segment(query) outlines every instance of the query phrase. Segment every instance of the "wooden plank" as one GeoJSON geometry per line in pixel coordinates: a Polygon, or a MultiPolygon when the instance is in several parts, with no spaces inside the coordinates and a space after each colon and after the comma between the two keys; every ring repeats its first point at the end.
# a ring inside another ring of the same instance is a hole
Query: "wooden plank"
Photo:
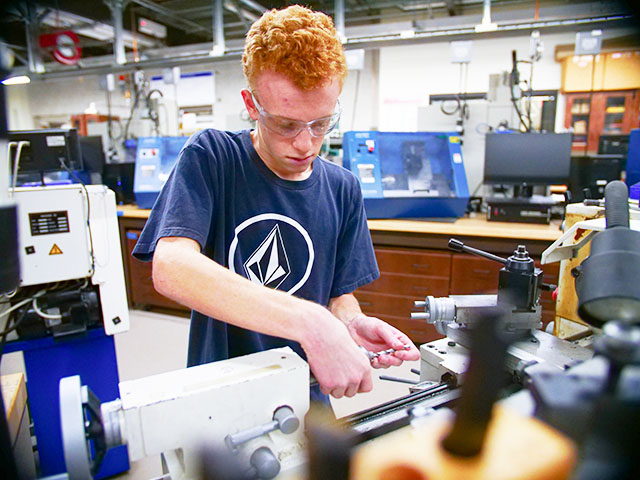
{"type": "Polygon", "coordinates": [[[24,410],[26,407],[27,396],[24,375],[20,373],[1,375],[0,380],[6,416],[9,430],[10,439],[13,445],[17,437],[24,410]]]}

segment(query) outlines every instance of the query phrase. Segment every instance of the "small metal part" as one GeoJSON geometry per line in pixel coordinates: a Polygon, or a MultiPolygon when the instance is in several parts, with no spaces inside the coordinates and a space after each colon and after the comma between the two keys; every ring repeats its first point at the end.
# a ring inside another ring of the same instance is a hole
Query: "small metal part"
{"type": "Polygon", "coordinates": [[[387,355],[392,354],[396,352],[410,349],[410,346],[406,346],[400,349],[396,349],[392,348],[388,349],[382,351],[374,352],[367,350],[365,347],[361,346],[359,348],[363,351],[369,360],[371,361],[378,358],[383,355],[387,355]]]}
{"type": "Polygon", "coordinates": [[[392,381],[400,383],[405,383],[409,384],[414,385],[418,384],[419,382],[414,380],[406,379],[400,377],[396,377],[387,375],[379,375],[379,379],[381,380],[392,381]]]}
{"type": "Polygon", "coordinates": [[[272,421],[265,424],[250,428],[225,437],[225,442],[232,451],[236,451],[237,447],[249,441],[260,437],[276,430],[280,430],[287,435],[297,430],[300,424],[299,420],[295,415],[292,408],[288,406],[282,406],[275,410],[272,421]]]}
{"type": "Polygon", "coordinates": [[[262,479],[271,479],[276,477],[280,471],[281,467],[280,463],[272,451],[267,447],[263,446],[255,450],[250,457],[250,463],[255,471],[257,478],[262,479]]]}

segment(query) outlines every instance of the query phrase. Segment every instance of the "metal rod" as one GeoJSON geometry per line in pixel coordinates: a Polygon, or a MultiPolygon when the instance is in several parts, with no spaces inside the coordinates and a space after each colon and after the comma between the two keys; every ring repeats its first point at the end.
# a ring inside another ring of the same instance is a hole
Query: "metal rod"
{"type": "Polygon", "coordinates": [[[39,20],[36,6],[29,3],[26,4],[27,11],[24,19],[27,32],[26,38],[27,42],[28,61],[29,71],[32,73],[41,73],[46,72],[40,51],[39,44],[39,20]]]}
{"type": "Polygon", "coordinates": [[[213,13],[212,17],[213,25],[214,41],[212,50],[212,54],[216,56],[220,56],[224,54],[226,49],[225,44],[223,17],[223,9],[222,0],[214,0],[213,7],[213,13]]]}
{"type": "Polygon", "coordinates": [[[379,375],[379,379],[382,380],[404,383],[415,385],[419,383],[418,381],[407,379],[386,375],[379,375]]]}
{"type": "Polygon", "coordinates": [[[113,32],[114,37],[113,42],[113,51],[115,64],[122,65],[126,63],[126,56],[123,35],[124,34],[122,15],[126,0],[105,0],[106,5],[108,6],[112,14],[113,32]]]}
{"type": "Polygon", "coordinates": [[[484,251],[471,247],[465,245],[460,241],[456,239],[451,238],[448,244],[449,248],[455,251],[462,251],[473,254],[495,261],[506,265],[508,261],[505,259],[484,251]]]}
{"type": "Polygon", "coordinates": [[[342,39],[346,39],[345,30],[344,0],[335,0],[334,5],[334,18],[336,30],[339,38],[342,39]]]}

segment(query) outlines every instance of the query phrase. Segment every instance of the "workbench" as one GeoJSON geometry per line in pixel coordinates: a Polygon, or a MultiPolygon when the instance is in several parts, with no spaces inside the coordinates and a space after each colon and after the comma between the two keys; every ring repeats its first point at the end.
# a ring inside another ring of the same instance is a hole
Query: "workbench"
{"type": "MultiPolygon", "coordinates": [[[[378,280],[355,291],[364,312],[382,319],[396,326],[418,343],[423,343],[439,337],[434,328],[423,321],[410,319],[410,313],[416,310],[413,304],[414,300],[423,300],[427,295],[442,296],[453,294],[487,294],[496,292],[501,264],[483,258],[450,251],[447,246],[449,238],[456,238],[471,246],[504,257],[510,256],[518,245],[524,244],[532,257],[537,261],[544,250],[561,235],[559,222],[547,225],[494,222],[488,222],[483,215],[455,219],[404,220],[394,219],[368,221],[381,275],[378,280]]],[[[160,295],[153,289],[150,263],[139,262],[130,255],[150,212],[133,206],[119,206],[118,210],[120,231],[129,304],[133,308],[159,310],[181,315],[188,315],[188,309],[160,295]]],[[[541,299],[544,325],[555,318],[555,304],[548,291],[541,299]]],[[[557,284],[559,264],[544,265],[544,282],[557,284]]]]}

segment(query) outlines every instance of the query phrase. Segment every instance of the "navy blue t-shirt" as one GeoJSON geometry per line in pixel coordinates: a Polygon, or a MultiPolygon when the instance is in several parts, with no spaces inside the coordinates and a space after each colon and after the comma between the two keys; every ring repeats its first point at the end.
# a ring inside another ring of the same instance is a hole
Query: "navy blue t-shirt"
{"type": "MultiPolygon", "coordinates": [[[[289,181],[280,178],[267,168],[253,147],[249,131],[227,132],[208,129],[193,135],[183,149],[173,170],[157,200],[133,253],[137,259],[151,261],[158,239],[168,236],[191,238],[199,243],[204,254],[218,263],[256,283],[284,291],[326,306],[331,298],[351,292],[379,276],[358,180],[350,171],[317,157],[309,177],[301,181],[289,181]]],[[[192,311],[187,366],[216,361],[278,347],[289,346],[306,359],[299,343],[236,327],[192,311]]]]}

